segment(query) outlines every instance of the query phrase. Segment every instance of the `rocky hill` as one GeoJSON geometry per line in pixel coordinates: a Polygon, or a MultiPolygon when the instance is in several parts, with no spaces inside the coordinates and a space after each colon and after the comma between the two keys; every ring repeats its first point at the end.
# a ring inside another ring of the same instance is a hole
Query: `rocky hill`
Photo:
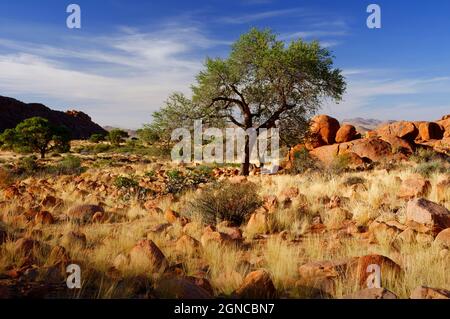
{"type": "Polygon", "coordinates": [[[92,134],[97,133],[106,134],[107,132],[100,126],[92,121],[88,115],[82,112],[73,110],[65,112],[52,110],[44,105],[43,104],[33,103],[27,104],[12,98],[0,96],[0,132],[2,132],[6,129],[13,128],[22,121],[28,118],[39,116],[48,119],[53,125],[65,125],[71,132],[73,139],[88,139],[92,134]]]}

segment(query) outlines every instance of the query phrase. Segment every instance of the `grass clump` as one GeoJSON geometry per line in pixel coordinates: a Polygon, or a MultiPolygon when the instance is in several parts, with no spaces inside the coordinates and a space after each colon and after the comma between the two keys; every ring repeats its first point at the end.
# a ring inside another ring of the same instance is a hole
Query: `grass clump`
{"type": "Polygon", "coordinates": [[[231,183],[227,181],[222,181],[214,184],[210,187],[202,191],[191,203],[193,210],[199,213],[204,223],[213,224],[223,221],[228,221],[236,225],[241,225],[249,216],[253,212],[262,205],[262,200],[258,194],[256,185],[249,182],[238,184],[231,183]]]}

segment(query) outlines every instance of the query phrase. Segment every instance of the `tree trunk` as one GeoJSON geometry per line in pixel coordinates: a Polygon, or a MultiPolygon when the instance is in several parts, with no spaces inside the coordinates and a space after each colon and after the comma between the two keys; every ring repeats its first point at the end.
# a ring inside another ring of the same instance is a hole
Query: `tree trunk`
{"type": "Polygon", "coordinates": [[[241,165],[241,169],[240,174],[244,176],[248,176],[250,172],[250,138],[247,134],[245,137],[244,160],[244,161],[241,165]]]}

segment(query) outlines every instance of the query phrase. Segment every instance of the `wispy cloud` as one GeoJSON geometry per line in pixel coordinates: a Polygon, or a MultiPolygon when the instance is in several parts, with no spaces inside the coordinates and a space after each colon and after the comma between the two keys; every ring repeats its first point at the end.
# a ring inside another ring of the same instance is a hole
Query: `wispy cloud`
{"type": "Polygon", "coordinates": [[[70,39],[71,46],[55,46],[30,42],[24,42],[0,39],[0,82],[1,94],[13,96],[30,96],[46,100],[59,101],[65,105],[51,105],[60,108],[79,106],[102,124],[125,125],[138,128],[143,122],[148,122],[152,111],[157,110],[172,91],[182,91],[189,93],[190,85],[201,68],[204,55],[199,52],[225,44],[224,42],[211,39],[195,28],[177,26],[151,32],[142,32],[132,29],[123,29],[115,35],[85,39],[70,39]],[[144,111],[148,117],[142,118],[144,111]]]}
{"type": "Polygon", "coordinates": [[[307,14],[307,10],[300,8],[294,8],[292,9],[274,10],[255,13],[237,16],[233,16],[225,17],[218,19],[219,22],[233,24],[243,24],[253,22],[270,18],[286,16],[301,16],[307,14]]]}

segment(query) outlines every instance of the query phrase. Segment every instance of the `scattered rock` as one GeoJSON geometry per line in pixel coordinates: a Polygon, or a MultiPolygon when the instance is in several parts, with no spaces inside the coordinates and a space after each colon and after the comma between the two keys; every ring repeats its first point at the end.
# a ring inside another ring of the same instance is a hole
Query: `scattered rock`
{"type": "Polygon", "coordinates": [[[267,233],[268,229],[268,213],[263,210],[258,210],[251,215],[249,220],[246,226],[246,232],[250,233],[251,234],[263,234],[267,233]]]}
{"type": "Polygon", "coordinates": [[[447,228],[439,233],[436,237],[434,241],[434,243],[440,247],[450,249],[450,228],[447,228]]]}
{"type": "Polygon", "coordinates": [[[418,175],[416,175],[408,178],[403,181],[400,188],[398,195],[399,198],[404,198],[409,199],[413,198],[426,196],[430,193],[431,189],[431,182],[418,175]]]}
{"type": "Polygon", "coordinates": [[[135,245],[130,252],[130,264],[141,269],[143,271],[149,270],[152,271],[163,271],[168,265],[166,258],[162,252],[153,241],[149,240],[142,240],[135,245]]]}
{"type": "Polygon", "coordinates": [[[397,299],[396,295],[390,291],[384,288],[367,288],[351,294],[345,296],[341,299],[397,299]]]}
{"type": "Polygon", "coordinates": [[[165,278],[159,281],[155,289],[158,295],[162,298],[181,299],[212,299],[213,295],[206,289],[199,284],[198,285],[199,281],[194,280],[191,278],[165,278]]]}
{"type": "Polygon", "coordinates": [[[47,225],[53,224],[54,223],[54,219],[52,214],[46,211],[41,211],[37,213],[34,218],[36,224],[47,225]]]}
{"type": "Polygon", "coordinates": [[[82,223],[86,223],[92,220],[92,217],[96,214],[94,213],[100,212],[104,213],[104,209],[100,206],[96,205],[89,205],[85,204],[87,205],[82,205],[76,206],[70,209],[67,213],[67,215],[71,220],[82,223]]]}
{"type": "Polygon", "coordinates": [[[445,289],[441,289],[431,288],[423,286],[419,286],[412,291],[410,297],[412,299],[450,299],[450,291],[445,289]]]}
{"type": "Polygon", "coordinates": [[[74,231],[70,231],[64,235],[61,239],[61,245],[67,249],[69,249],[72,247],[78,247],[85,248],[87,244],[87,240],[85,234],[78,232],[74,231]]]}
{"type": "Polygon", "coordinates": [[[236,290],[234,294],[239,298],[246,299],[268,299],[276,297],[276,290],[274,285],[269,274],[266,270],[262,269],[251,272],[247,275],[244,280],[240,287],[236,290]]]}
{"type": "Polygon", "coordinates": [[[449,202],[450,200],[450,179],[445,179],[447,180],[440,181],[436,186],[436,193],[438,202],[444,202],[442,203],[449,202]]]}
{"type": "Polygon", "coordinates": [[[423,198],[417,198],[419,199],[410,200],[407,205],[406,214],[406,223],[416,223],[420,225],[424,226],[431,231],[436,234],[442,230],[450,227],[450,212],[444,207],[440,205],[423,198]]]}

